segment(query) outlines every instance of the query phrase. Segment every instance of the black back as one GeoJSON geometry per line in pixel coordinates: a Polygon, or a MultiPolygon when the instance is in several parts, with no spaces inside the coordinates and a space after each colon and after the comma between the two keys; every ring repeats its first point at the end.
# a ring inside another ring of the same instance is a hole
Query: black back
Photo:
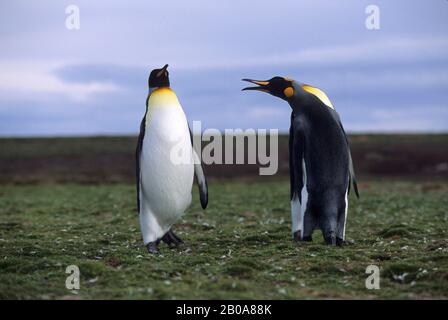
{"type": "Polygon", "coordinates": [[[345,134],[339,122],[335,119],[334,111],[325,105],[316,96],[310,95],[300,101],[290,100],[295,116],[293,127],[297,127],[297,130],[301,132],[304,146],[306,150],[304,154],[307,171],[307,186],[310,191],[318,193],[324,191],[322,188],[346,189],[349,175],[349,151],[345,134]]]}

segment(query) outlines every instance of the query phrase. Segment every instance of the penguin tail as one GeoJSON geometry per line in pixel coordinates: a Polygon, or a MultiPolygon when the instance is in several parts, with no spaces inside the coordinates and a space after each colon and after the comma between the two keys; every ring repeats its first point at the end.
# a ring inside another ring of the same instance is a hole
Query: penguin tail
{"type": "Polygon", "coordinates": [[[325,219],[324,217],[324,221],[321,224],[322,233],[325,243],[331,245],[336,245],[336,218],[337,214],[335,213],[333,218],[329,218],[325,219]]]}
{"type": "Polygon", "coordinates": [[[342,212],[341,207],[342,196],[338,190],[329,190],[322,194],[320,199],[321,201],[315,205],[313,209],[317,214],[319,221],[319,225],[322,232],[323,237],[326,243],[330,245],[336,245],[336,241],[338,228],[338,221],[340,220],[340,216],[342,212]]]}

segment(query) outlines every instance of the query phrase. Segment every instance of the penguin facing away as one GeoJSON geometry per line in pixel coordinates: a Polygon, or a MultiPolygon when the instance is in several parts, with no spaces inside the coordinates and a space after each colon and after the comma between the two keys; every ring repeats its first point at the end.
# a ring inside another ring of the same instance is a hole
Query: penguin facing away
{"type": "Polygon", "coordinates": [[[136,171],[137,205],[143,241],[149,253],[159,253],[158,246],[161,240],[169,245],[179,245],[184,242],[172,231],[172,225],[180,218],[191,203],[192,197],[191,193],[193,181],[195,175],[199,188],[200,200],[202,208],[206,208],[208,201],[208,191],[206,179],[202,165],[192,145],[192,133],[190,129],[184,112],[175,93],[170,87],[168,64],[164,68],[152,70],[148,80],[149,92],[146,102],[146,111],[140,126],[140,131],[136,151],[136,171]]]}
{"type": "Polygon", "coordinates": [[[345,132],[338,114],[326,94],[318,88],[304,84],[288,78],[275,77],[266,81],[242,79],[258,86],[254,87],[247,87],[241,90],[255,90],[265,92],[287,101],[292,109],[289,136],[290,196],[291,202],[292,236],[295,241],[312,241],[312,234],[315,229],[321,229],[326,243],[339,246],[345,244],[345,234],[349,193],[351,184],[357,197],[359,196],[349,145],[345,132]]]}

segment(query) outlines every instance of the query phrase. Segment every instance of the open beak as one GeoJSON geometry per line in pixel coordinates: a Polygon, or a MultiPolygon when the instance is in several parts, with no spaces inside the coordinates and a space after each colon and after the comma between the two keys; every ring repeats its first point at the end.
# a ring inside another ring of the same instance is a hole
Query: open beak
{"type": "Polygon", "coordinates": [[[247,87],[242,89],[242,91],[249,90],[253,90],[265,92],[269,92],[268,87],[270,83],[269,82],[269,81],[256,80],[248,79],[242,79],[242,81],[244,81],[252,83],[258,85],[255,87],[247,87]]]}

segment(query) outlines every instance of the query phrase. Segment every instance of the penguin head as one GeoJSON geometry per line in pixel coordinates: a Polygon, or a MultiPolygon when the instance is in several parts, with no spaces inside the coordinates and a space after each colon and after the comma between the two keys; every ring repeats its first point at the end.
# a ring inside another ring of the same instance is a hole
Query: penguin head
{"type": "Polygon", "coordinates": [[[277,76],[267,80],[262,80],[242,79],[242,80],[258,85],[255,87],[247,87],[242,89],[243,91],[248,90],[253,90],[265,92],[282,99],[287,100],[293,96],[295,92],[293,85],[293,80],[291,79],[277,76]]]}
{"type": "Polygon", "coordinates": [[[168,64],[166,64],[163,68],[159,69],[156,69],[152,70],[148,79],[148,84],[149,88],[165,87],[169,87],[170,85],[169,77],[169,73],[167,69],[168,68],[168,64]]]}

